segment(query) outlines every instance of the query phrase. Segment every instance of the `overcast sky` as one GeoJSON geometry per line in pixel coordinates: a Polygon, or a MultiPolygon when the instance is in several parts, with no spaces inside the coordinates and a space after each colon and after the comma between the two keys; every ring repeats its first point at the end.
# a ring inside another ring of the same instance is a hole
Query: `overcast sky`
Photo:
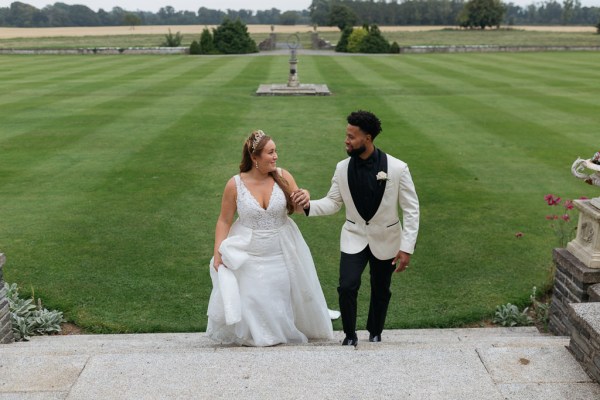
{"type": "MultiPolygon", "coordinates": [[[[200,7],[205,7],[211,9],[219,9],[224,11],[228,9],[239,10],[239,9],[264,10],[276,8],[282,11],[307,9],[312,2],[311,0],[195,0],[91,0],[60,0],[60,2],[68,4],[83,4],[96,11],[100,8],[108,11],[117,6],[129,11],[134,11],[139,10],[156,12],[161,8],[169,5],[173,7],[176,11],[185,10],[197,12],[200,7]]],[[[34,6],[38,8],[42,8],[49,4],[53,4],[58,0],[20,0],[20,1],[34,6]]],[[[543,1],[525,0],[504,0],[505,3],[512,2],[519,5],[528,5],[534,3],[540,3],[543,1]]],[[[586,6],[600,6],[600,0],[580,0],[582,5],[586,6]]],[[[7,7],[12,3],[12,0],[0,0],[0,6],[7,7]]],[[[562,4],[562,0],[556,0],[562,4]]]]}

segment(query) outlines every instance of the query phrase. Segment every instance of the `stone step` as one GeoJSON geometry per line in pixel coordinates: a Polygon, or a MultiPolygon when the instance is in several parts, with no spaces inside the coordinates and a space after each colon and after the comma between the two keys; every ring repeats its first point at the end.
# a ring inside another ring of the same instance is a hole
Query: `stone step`
{"type": "Polygon", "coordinates": [[[540,400],[554,399],[585,400],[600,398],[600,386],[592,381],[566,348],[568,338],[543,335],[530,328],[506,329],[485,329],[407,330],[384,331],[382,343],[368,343],[368,332],[358,331],[360,341],[358,347],[340,346],[343,332],[336,332],[333,340],[297,345],[285,345],[263,348],[216,345],[202,333],[116,335],[85,335],[36,337],[29,341],[0,346],[0,398],[21,399],[149,399],[168,398],[189,399],[206,398],[291,399],[338,398],[441,399],[540,400]]]}
{"type": "MultiPolygon", "coordinates": [[[[30,342],[19,342],[2,348],[4,354],[43,354],[66,355],[91,354],[111,354],[157,352],[213,351],[217,350],[238,351],[245,351],[246,347],[219,345],[207,338],[204,333],[167,333],[161,334],[82,335],[33,337],[30,342]]],[[[471,329],[390,330],[383,333],[383,343],[368,343],[368,331],[358,331],[359,343],[358,350],[365,351],[374,351],[384,348],[441,348],[470,346],[501,347],[547,347],[556,346],[563,347],[569,344],[569,338],[545,335],[541,334],[534,328],[477,328],[471,329]]],[[[281,345],[270,348],[271,351],[289,351],[290,349],[310,351],[317,350],[338,350],[344,336],[343,332],[335,331],[333,340],[317,341],[302,345],[281,345]]]]}

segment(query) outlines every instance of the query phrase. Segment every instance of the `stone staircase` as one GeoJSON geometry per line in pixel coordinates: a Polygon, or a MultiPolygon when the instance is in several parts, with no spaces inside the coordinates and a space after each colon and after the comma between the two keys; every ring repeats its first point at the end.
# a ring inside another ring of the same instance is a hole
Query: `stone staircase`
{"type": "Polygon", "coordinates": [[[359,344],[356,348],[339,345],[344,334],[337,331],[335,340],[299,345],[284,345],[267,348],[219,346],[208,340],[203,333],[116,335],[86,335],[38,337],[29,341],[0,346],[0,399],[100,399],[160,399],[164,398],[193,399],[340,399],[545,399],[600,399],[600,386],[591,380],[566,347],[569,343],[569,337],[541,335],[535,328],[483,328],[471,329],[384,330],[382,343],[368,343],[368,332],[359,332],[359,344]]]}

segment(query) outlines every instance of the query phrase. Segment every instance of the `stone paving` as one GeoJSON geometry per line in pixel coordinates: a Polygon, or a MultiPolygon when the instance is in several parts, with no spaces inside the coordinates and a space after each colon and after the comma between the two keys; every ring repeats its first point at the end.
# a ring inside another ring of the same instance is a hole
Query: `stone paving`
{"type": "Polygon", "coordinates": [[[207,339],[203,333],[115,335],[85,335],[37,337],[28,342],[0,345],[0,399],[232,399],[477,399],[558,399],[581,400],[600,399],[600,385],[593,382],[567,349],[569,338],[542,335],[534,328],[483,328],[477,329],[409,330],[384,331],[382,343],[367,343],[368,332],[359,332],[359,344],[357,348],[339,346],[343,333],[336,332],[336,340],[302,345],[282,345],[269,348],[218,346],[207,339]]]}

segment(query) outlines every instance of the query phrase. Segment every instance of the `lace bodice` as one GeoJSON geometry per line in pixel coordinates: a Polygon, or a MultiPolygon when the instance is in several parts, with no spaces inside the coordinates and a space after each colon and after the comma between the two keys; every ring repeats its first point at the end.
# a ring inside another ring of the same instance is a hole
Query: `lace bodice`
{"type": "Polygon", "coordinates": [[[267,209],[263,209],[259,203],[245,186],[239,175],[235,175],[235,179],[237,191],[237,211],[241,224],[249,228],[260,230],[270,230],[280,228],[287,220],[287,213],[285,196],[281,188],[275,182],[267,209]]]}

